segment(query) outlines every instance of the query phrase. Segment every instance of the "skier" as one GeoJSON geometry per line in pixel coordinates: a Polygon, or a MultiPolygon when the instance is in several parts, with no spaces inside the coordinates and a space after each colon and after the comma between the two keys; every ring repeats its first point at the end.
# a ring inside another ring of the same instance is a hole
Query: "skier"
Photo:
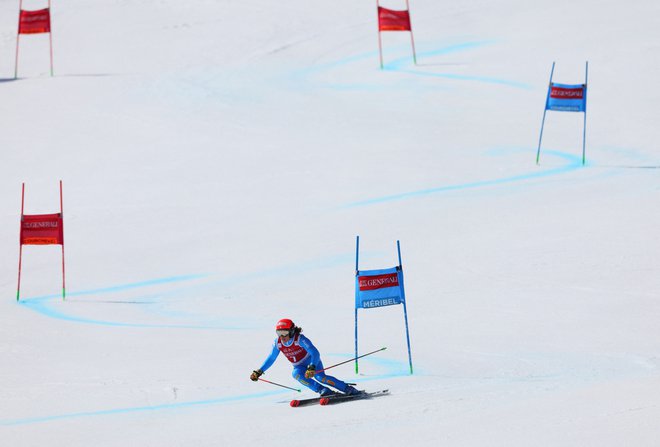
{"type": "Polygon", "coordinates": [[[345,394],[352,395],[361,393],[356,388],[323,372],[323,366],[319,352],[309,339],[301,334],[302,328],[298,327],[289,319],[280,319],[276,326],[277,339],[273,343],[272,351],[261,367],[253,371],[249,378],[253,381],[257,381],[266,370],[272,366],[281,351],[293,365],[292,377],[321,396],[327,396],[337,393],[324,385],[330,386],[337,389],[345,394]]]}

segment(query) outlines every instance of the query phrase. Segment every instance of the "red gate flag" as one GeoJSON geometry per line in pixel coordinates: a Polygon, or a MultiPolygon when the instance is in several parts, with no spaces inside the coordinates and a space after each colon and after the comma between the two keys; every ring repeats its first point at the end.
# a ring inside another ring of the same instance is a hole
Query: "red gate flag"
{"type": "Polygon", "coordinates": [[[52,38],[51,17],[50,13],[51,5],[50,0],[48,0],[48,7],[38,10],[23,10],[23,0],[20,0],[19,7],[19,20],[16,41],[15,74],[15,79],[19,78],[18,77],[19,47],[20,36],[26,34],[42,34],[46,33],[49,35],[50,57],[50,73],[52,77],[54,73],[53,66],[53,49],[52,38]]]}
{"type": "Polygon", "coordinates": [[[20,241],[21,245],[63,245],[64,241],[63,234],[63,220],[61,212],[54,214],[32,215],[23,215],[21,220],[20,241]]]}
{"type": "Polygon", "coordinates": [[[392,10],[378,6],[378,13],[379,31],[411,31],[410,15],[408,10],[402,11],[392,10]]]}
{"type": "Polygon", "coordinates": [[[19,27],[18,34],[31,34],[48,33],[51,31],[50,26],[50,12],[49,8],[34,11],[22,10],[20,11],[19,22],[19,27]]]}
{"type": "Polygon", "coordinates": [[[22,185],[21,204],[21,213],[19,245],[18,282],[16,300],[20,299],[21,274],[22,270],[22,259],[23,245],[61,245],[62,255],[62,296],[65,300],[66,292],[64,247],[63,224],[63,205],[62,180],[59,184],[60,202],[60,212],[58,213],[31,215],[24,214],[25,190],[25,184],[22,185]]]}
{"type": "Polygon", "coordinates": [[[379,0],[377,0],[378,26],[379,56],[381,69],[384,69],[383,58],[381,32],[386,31],[408,31],[410,33],[414,64],[417,64],[416,59],[416,54],[414,41],[409,10],[409,1],[406,0],[406,10],[394,10],[386,8],[380,6],[379,0]]]}

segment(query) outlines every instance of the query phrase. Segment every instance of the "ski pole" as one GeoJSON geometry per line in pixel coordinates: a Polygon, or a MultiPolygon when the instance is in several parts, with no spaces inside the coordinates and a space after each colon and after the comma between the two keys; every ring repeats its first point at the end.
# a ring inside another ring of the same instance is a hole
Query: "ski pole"
{"type": "Polygon", "coordinates": [[[301,390],[283,385],[273,382],[260,378],[257,380],[264,382],[277,386],[291,390],[298,391],[296,392],[301,392],[301,390]]]}
{"type": "Polygon", "coordinates": [[[384,347],[377,350],[350,359],[336,364],[322,369],[321,370],[317,370],[314,372],[318,373],[335,367],[340,365],[354,361],[360,358],[365,357],[384,350],[388,348],[384,347]]]}

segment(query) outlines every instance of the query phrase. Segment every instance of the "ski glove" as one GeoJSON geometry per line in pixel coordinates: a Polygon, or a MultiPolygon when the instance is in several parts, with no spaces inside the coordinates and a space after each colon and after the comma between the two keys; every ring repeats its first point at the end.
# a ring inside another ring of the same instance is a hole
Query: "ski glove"
{"type": "Polygon", "coordinates": [[[305,373],[305,378],[310,379],[314,377],[316,373],[315,366],[312,364],[310,364],[307,368],[306,372],[305,373]]]}
{"type": "Polygon", "coordinates": [[[263,375],[264,372],[260,369],[256,370],[254,370],[250,376],[250,379],[253,381],[257,381],[261,375],[263,375]]]}

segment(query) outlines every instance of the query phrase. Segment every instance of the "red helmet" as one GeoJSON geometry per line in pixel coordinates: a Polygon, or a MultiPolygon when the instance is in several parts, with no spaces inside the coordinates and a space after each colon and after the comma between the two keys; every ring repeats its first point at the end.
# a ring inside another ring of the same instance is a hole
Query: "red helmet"
{"type": "Polygon", "coordinates": [[[292,320],[288,319],[282,319],[277,322],[276,327],[276,331],[280,336],[287,335],[288,333],[289,337],[295,328],[295,325],[292,320]]]}
{"type": "Polygon", "coordinates": [[[288,319],[282,319],[278,321],[276,326],[276,330],[292,330],[295,326],[295,325],[292,320],[288,319]]]}

